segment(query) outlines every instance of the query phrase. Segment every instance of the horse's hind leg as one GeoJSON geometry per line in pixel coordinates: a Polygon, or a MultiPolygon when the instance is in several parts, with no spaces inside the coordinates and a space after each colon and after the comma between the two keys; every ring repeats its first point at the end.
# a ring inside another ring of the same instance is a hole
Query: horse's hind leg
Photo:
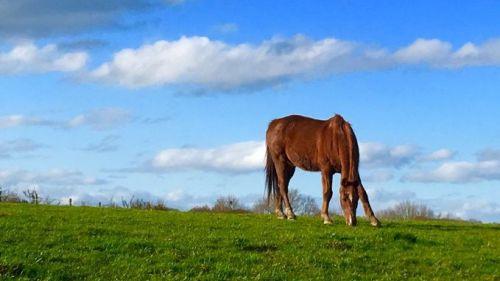
{"type": "Polygon", "coordinates": [[[275,207],[275,212],[276,216],[280,219],[284,219],[285,218],[285,214],[283,212],[282,202],[282,198],[280,192],[277,192],[275,195],[274,201],[275,207]]]}
{"type": "Polygon", "coordinates": [[[296,218],[290,203],[288,195],[288,186],[289,182],[295,171],[295,167],[288,164],[286,162],[284,159],[273,159],[275,166],[278,179],[278,183],[279,191],[282,200],[285,206],[285,214],[288,219],[292,220],[296,218]]]}
{"type": "Polygon", "coordinates": [[[369,202],[368,196],[362,184],[359,184],[357,188],[358,194],[359,197],[363,205],[364,211],[366,216],[369,218],[371,225],[375,226],[379,226],[381,225],[380,221],[376,218],[372,209],[369,202]]]}

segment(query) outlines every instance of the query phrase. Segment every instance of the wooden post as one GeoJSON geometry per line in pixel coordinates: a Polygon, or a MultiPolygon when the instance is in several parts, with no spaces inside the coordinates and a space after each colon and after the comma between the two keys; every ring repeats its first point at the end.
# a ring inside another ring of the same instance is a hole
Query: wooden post
{"type": "Polygon", "coordinates": [[[69,198],[69,206],[72,206],[72,198],[69,198]]]}
{"type": "Polygon", "coordinates": [[[98,203],[99,209],[101,206],[101,202],[98,203]]]}

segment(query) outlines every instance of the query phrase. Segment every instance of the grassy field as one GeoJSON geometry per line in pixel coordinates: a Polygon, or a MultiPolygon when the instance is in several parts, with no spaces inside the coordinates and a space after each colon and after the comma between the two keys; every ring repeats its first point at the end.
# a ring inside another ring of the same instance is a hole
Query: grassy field
{"type": "Polygon", "coordinates": [[[184,280],[259,279],[272,280],[500,280],[500,225],[448,221],[383,221],[383,228],[372,228],[363,219],[357,228],[348,228],[338,216],[332,226],[323,225],[320,219],[300,217],[295,221],[278,220],[269,215],[209,213],[192,213],[172,211],[154,211],[85,207],[70,207],[1,203],[0,208],[0,279],[51,280],[184,280]]]}

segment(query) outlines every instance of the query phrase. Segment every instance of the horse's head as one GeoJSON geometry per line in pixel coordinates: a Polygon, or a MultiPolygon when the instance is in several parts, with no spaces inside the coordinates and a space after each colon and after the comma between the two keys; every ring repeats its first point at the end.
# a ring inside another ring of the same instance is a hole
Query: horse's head
{"type": "Polygon", "coordinates": [[[342,184],[340,190],[340,196],[341,206],[343,210],[346,222],[347,225],[354,226],[357,224],[356,216],[356,212],[358,203],[358,198],[359,200],[357,189],[359,182],[345,182],[346,184],[342,184]]]}

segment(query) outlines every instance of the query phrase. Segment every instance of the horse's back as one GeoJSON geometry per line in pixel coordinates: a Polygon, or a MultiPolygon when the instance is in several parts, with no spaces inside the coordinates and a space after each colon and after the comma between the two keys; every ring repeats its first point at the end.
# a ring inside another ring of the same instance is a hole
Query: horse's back
{"type": "Polygon", "coordinates": [[[266,137],[266,144],[271,153],[277,156],[283,156],[291,162],[300,167],[306,170],[317,170],[317,158],[318,146],[323,138],[324,130],[327,125],[327,120],[319,120],[298,115],[293,115],[273,120],[269,126],[266,137]]]}

